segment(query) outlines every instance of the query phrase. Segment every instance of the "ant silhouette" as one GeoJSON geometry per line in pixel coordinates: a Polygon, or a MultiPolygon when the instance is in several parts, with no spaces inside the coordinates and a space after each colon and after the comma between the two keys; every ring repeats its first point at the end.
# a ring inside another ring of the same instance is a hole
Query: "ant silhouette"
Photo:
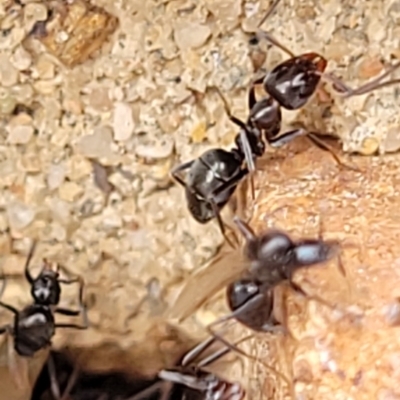
{"type": "MultiPolygon", "coordinates": [[[[236,250],[226,260],[220,259],[215,263],[211,263],[207,268],[194,275],[186,284],[182,290],[177,302],[179,311],[179,305],[188,301],[188,293],[194,299],[196,308],[213,295],[221,288],[225,286],[228,305],[230,313],[218,319],[205,327],[210,337],[191,350],[183,359],[183,365],[187,364],[217,340],[224,344],[226,348],[249,358],[253,358],[235,345],[232,344],[222,336],[227,327],[217,330],[216,327],[232,320],[236,320],[254,332],[291,334],[286,327],[275,317],[276,307],[276,287],[283,284],[287,284],[297,293],[309,299],[313,299],[331,307],[328,303],[316,296],[310,295],[293,281],[294,273],[301,269],[324,263],[337,256],[339,261],[338,265],[340,273],[345,277],[346,273],[339,257],[340,245],[337,240],[323,240],[321,226],[319,238],[294,240],[285,232],[273,228],[257,236],[249,225],[243,220],[236,216],[233,221],[246,241],[241,257],[236,250]]],[[[272,371],[286,382],[293,392],[293,387],[290,381],[283,375],[274,369],[263,363],[264,367],[272,371]]],[[[193,311],[193,305],[189,305],[190,310],[180,311],[179,322],[193,311]]]]}
{"type": "MultiPolygon", "coordinates": [[[[34,242],[29,252],[25,266],[25,276],[31,286],[31,294],[33,298],[33,303],[19,311],[14,307],[0,300],[0,306],[6,309],[14,314],[14,324],[0,327],[0,334],[6,333],[10,333],[14,340],[14,349],[20,356],[31,357],[38,351],[51,345],[51,339],[54,335],[57,328],[87,329],[89,325],[87,317],[86,308],[83,302],[83,290],[84,286],[83,281],[79,278],[68,280],[59,279],[59,273],[50,269],[47,260],[42,270],[36,278],[32,277],[29,271],[29,265],[36,248],[36,242],[34,242]],[[58,307],[61,291],[60,283],[71,284],[69,283],[80,282],[79,295],[79,302],[80,310],[74,310],[58,307]],[[82,315],[83,319],[83,325],[68,323],[56,323],[54,317],[55,313],[71,316],[77,316],[82,315]]],[[[1,296],[5,290],[6,282],[6,278],[2,276],[3,286],[1,292],[1,296]]]]}
{"type": "MultiPolygon", "coordinates": [[[[315,52],[309,52],[297,56],[283,45],[268,32],[259,29],[254,36],[257,41],[265,39],[289,55],[289,59],[277,65],[268,73],[256,79],[252,82],[249,99],[250,116],[256,117],[253,122],[265,133],[265,140],[273,146],[277,142],[279,146],[299,136],[305,136],[322,149],[331,152],[337,163],[343,165],[330,148],[319,138],[324,135],[318,132],[310,132],[302,128],[296,129],[278,136],[282,137],[282,141],[274,142],[280,132],[281,118],[281,107],[290,110],[297,110],[305,106],[316,91],[321,80],[331,83],[338,94],[345,98],[364,94],[391,85],[400,83],[400,79],[382,81],[400,67],[400,62],[394,63],[384,74],[357,88],[350,87],[333,74],[325,72],[328,61],[321,55],[315,52]],[[254,87],[261,84],[267,95],[257,102],[254,93],[254,87]]],[[[243,132],[241,138],[246,155],[246,161],[250,171],[255,171],[254,158],[251,153],[251,145],[243,132]]],[[[258,29],[268,19],[275,10],[281,0],[275,0],[258,25],[258,29]]],[[[239,125],[241,121],[236,121],[231,118],[233,122],[239,125]]],[[[346,168],[359,170],[346,165],[346,168]]]]}
{"type": "MultiPolygon", "coordinates": [[[[182,361],[179,366],[174,368],[161,370],[157,375],[161,380],[138,394],[131,397],[125,400],[143,400],[155,392],[161,390],[163,394],[162,398],[166,400],[171,398],[166,394],[172,390],[172,384],[178,384],[193,390],[201,395],[200,400],[242,400],[245,396],[245,391],[238,382],[231,382],[221,379],[216,375],[205,370],[205,368],[229,352],[230,348],[224,348],[217,351],[205,358],[195,364],[193,362],[206,348],[205,346],[201,351],[197,351],[194,356],[192,349],[184,356],[182,361]]],[[[246,340],[247,338],[240,341],[246,340]]]]}

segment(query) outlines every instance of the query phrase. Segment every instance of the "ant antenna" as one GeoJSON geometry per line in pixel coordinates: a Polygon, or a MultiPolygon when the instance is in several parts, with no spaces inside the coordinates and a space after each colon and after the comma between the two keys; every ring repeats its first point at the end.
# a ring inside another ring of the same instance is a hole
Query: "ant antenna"
{"type": "Polygon", "coordinates": [[[267,12],[261,20],[257,26],[258,28],[265,23],[265,22],[273,13],[281,0],[275,0],[271,5],[267,11],[267,12]]]}
{"type": "Polygon", "coordinates": [[[36,249],[37,244],[37,240],[33,240],[32,244],[28,253],[24,268],[26,280],[31,284],[32,284],[34,280],[32,276],[29,271],[29,266],[30,264],[36,249]]]}

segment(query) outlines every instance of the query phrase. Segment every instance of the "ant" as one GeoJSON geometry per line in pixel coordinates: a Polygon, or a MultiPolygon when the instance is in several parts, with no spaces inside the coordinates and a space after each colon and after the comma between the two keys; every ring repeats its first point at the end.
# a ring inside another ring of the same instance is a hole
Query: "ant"
{"type": "MultiPolygon", "coordinates": [[[[316,239],[302,239],[294,242],[285,232],[271,229],[260,235],[256,235],[249,225],[243,220],[236,216],[234,222],[246,241],[243,252],[244,260],[239,257],[236,251],[232,256],[233,263],[227,262],[212,264],[188,282],[179,297],[179,302],[185,302],[185,293],[196,299],[198,306],[213,295],[220,287],[230,281],[226,289],[226,294],[230,313],[218,319],[206,327],[210,337],[190,351],[182,360],[185,365],[216,340],[222,342],[227,348],[245,356],[253,358],[236,346],[228,342],[221,334],[222,330],[214,331],[214,327],[230,320],[236,320],[254,332],[273,333],[288,333],[286,327],[277,320],[274,313],[276,307],[275,300],[275,286],[286,283],[298,293],[306,297],[315,299],[329,306],[325,301],[315,296],[310,296],[293,281],[294,271],[328,261],[339,254],[339,242],[335,240],[323,240],[321,236],[316,239]],[[197,296],[203,290],[202,296],[197,296]]],[[[266,368],[271,370],[285,381],[293,391],[292,385],[286,377],[271,367],[263,364],[266,368]]],[[[341,275],[346,275],[343,266],[339,263],[341,275]]]]}
{"type": "MultiPolygon", "coordinates": [[[[36,242],[34,242],[29,252],[25,266],[25,276],[31,286],[31,294],[33,298],[33,303],[27,306],[20,311],[10,305],[0,301],[0,306],[10,311],[14,314],[14,324],[0,327],[0,334],[8,332],[14,337],[14,348],[18,355],[25,357],[31,357],[38,351],[51,345],[51,338],[54,336],[56,328],[88,329],[88,322],[85,305],[83,303],[83,282],[80,278],[69,280],[65,280],[59,279],[59,273],[50,269],[46,261],[41,273],[34,279],[29,272],[29,265],[36,247],[36,242]],[[61,290],[60,283],[70,284],[74,282],[80,282],[79,297],[80,310],[73,310],[57,307],[60,299],[61,290]],[[83,325],[64,323],[56,323],[54,317],[54,313],[57,313],[69,316],[83,315],[83,325]]],[[[5,277],[2,277],[3,281],[3,286],[1,294],[3,294],[6,284],[5,277]]]]}
{"type": "MultiPolygon", "coordinates": [[[[281,122],[281,110],[271,103],[271,98],[266,98],[257,102],[255,98],[255,88],[251,88],[249,94],[249,103],[250,113],[246,123],[232,115],[226,100],[218,88],[214,87],[223,102],[225,110],[230,120],[241,128],[235,139],[235,147],[229,151],[217,148],[208,150],[196,159],[178,165],[171,170],[172,177],[184,188],[189,211],[197,222],[204,224],[216,217],[221,232],[230,244],[230,242],[225,233],[225,227],[220,214],[221,210],[228,202],[242,179],[255,170],[254,159],[262,156],[265,151],[265,144],[262,139],[262,132],[267,132],[265,136],[268,143],[275,147],[279,147],[300,135],[306,134],[304,130],[294,130],[278,136],[281,122]],[[272,120],[267,116],[271,106],[274,106],[279,117],[272,120]],[[188,169],[186,181],[179,174],[188,169]],[[242,166],[245,161],[248,166],[242,166]]],[[[343,164],[328,146],[321,144],[319,147],[330,152],[338,163],[343,164]]],[[[252,184],[252,191],[254,199],[254,188],[252,184]]],[[[313,136],[312,133],[306,133],[313,136]]]]}
{"type": "MultiPolygon", "coordinates": [[[[309,239],[293,240],[288,234],[280,230],[270,229],[261,234],[256,235],[249,225],[236,215],[233,220],[239,231],[246,241],[243,250],[238,249],[228,252],[214,260],[206,267],[194,273],[186,283],[170,313],[170,318],[176,318],[180,321],[192,313],[213,295],[223,288],[227,288],[228,296],[232,311],[243,316],[249,312],[249,308],[244,306],[248,301],[242,301],[244,295],[253,293],[267,296],[265,293],[283,283],[289,284],[291,288],[297,292],[307,296],[293,280],[294,273],[300,269],[327,262],[335,257],[338,257],[338,268],[341,275],[346,277],[346,272],[342,264],[340,256],[340,243],[336,240],[323,240],[321,225],[318,239],[309,239]],[[244,311],[238,311],[235,306],[243,304],[244,311]]],[[[269,308],[264,305],[265,310],[269,308]]],[[[270,301],[266,297],[265,301],[270,301]]]]}
{"type": "MultiPolygon", "coordinates": [[[[270,33],[260,30],[255,35],[255,40],[265,39],[289,55],[289,59],[277,65],[268,73],[252,82],[249,99],[250,114],[253,121],[265,134],[265,138],[267,142],[276,137],[280,131],[281,117],[281,107],[290,110],[298,110],[306,104],[317,90],[319,84],[322,79],[333,84],[333,88],[345,98],[365,94],[380,88],[399,83],[400,79],[395,79],[384,82],[381,81],[400,67],[400,62],[394,63],[384,74],[357,88],[351,88],[334,75],[325,72],[328,61],[320,54],[313,52],[305,53],[297,56],[275,39],[270,33]],[[268,95],[257,102],[254,93],[254,86],[262,84],[264,90],[268,95]]],[[[322,142],[317,136],[322,134],[315,132],[308,132],[303,129],[296,129],[283,135],[288,141],[298,136],[306,135],[314,144],[323,149],[331,152],[337,162],[341,163],[329,147],[322,142]]],[[[246,152],[246,161],[251,172],[254,170],[254,161],[251,160],[250,151],[251,146],[243,133],[242,139],[246,152]]],[[[259,28],[274,11],[281,0],[275,0],[258,25],[259,28]]],[[[232,121],[239,125],[240,121],[236,121],[231,117],[232,121]]]]}
{"type": "Polygon", "coordinates": [[[143,400],[156,391],[161,389],[163,394],[162,400],[171,398],[165,396],[165,391],[171,390],[173,384],[178,384],[202,394],[201,400],[243,400],[245,396],[245,391],[238,382],[228,382],[209,372],[204,369],[205,368],[229,352],[230,348],[225,348],[214,353],[195,364],[193,362],[206,348],[205,346],[202,350],[195,353],[191,350],[185,355],[179,366],[174,368],[161,370],[157,375],[161,380],[143,391],[127,400],[143,400]]]}

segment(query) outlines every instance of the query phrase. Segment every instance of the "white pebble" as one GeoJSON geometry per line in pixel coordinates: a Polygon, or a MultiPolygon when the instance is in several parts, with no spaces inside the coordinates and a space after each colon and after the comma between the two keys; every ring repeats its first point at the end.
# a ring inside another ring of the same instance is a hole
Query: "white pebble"
{"type": "Polygon", "coordinates": [[[34,132],[34,128],[30,125],[16,125],[8,127],[8,133],[7,141],[11,144],[25,144],[29,142],[33,136],[34,132]]]}
{"type": "Polygon", "coordinates": [[[174,39],[179,49],[184,50],[197,48],[203,45],[211,35],[211,30],[208,26],[197,23],[189,23],[181,26],[175,29],[174,34],[174,39]]]}
{"type": "Polygon", "coordinates": [[[131,108],[128,103],[116,102],[114,108],[113,120],[114,138],[115,141],[125,141],[129,139],[133,135],[135,125],[134,122],[131,108]]]}
{"type": "Polygon", "coordinates": [[[19,202],[13,202],[7,206],[7,211],[6,209],[9,224],[11,228],[17,230],[21,230],[27,227],[34,220],[35,214],[34,210],[29,206],[23,203],[19,202]]]}

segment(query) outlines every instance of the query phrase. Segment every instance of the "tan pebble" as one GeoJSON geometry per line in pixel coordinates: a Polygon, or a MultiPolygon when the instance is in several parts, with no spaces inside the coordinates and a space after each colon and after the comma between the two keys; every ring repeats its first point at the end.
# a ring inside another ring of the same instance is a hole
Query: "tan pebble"
{"type": "Polygon", "coordinates": [[[5,256],[11,253],[11,237],[6,233],[1,233],[0,236],[0,256],[5,256]]]}
{"type": "Polygon", "coordinates": [[[198,123],[192,131],[190,135],[191,139],[192,139],[193,143],[200,143],[205,140],[206,136],[206,125],[205,121],[202,121],[198,123]]]}
{"type": "Polygon", "coordinates": [[[79,115],[82,114],[82,103],[80,99],[81,98],[64,98],[63,101],[62,106],[63,110],[64,110],[71,113],[75,115],[79,115]]]}
{"type": "Polygon", "coordinates": [[[67,167],[68,171],[67,174],[68,178],[72,181],[77,181],[91,174],[92,170],[92,166],[89,160],[81,155],[76,154],[71,156],[67,163],[67,167]]]}
{"type": "Polygon", "coordinates": [[[9,89],[4,88],[0,87],[0,114],[5,114],[5,115],[9,114],[14,110],[17,103],[16,99],[15,98],[12,94],[9,89]]]}
{"type": "Polygon", "coordinates": [[[45,21],[48,17],[48,12],[47,8],[44,4],[34,2],[36,3],[28,3],[25,5],[24,12],[24,18],[26,22],[29,21],[45,21]]]}
{"type": "Polygon", "coordinates": [[[384,152],[395,152],[399,150],[400,148],[400,126],[392,126],[392,127],[388,129],[383,145],[384,152]]]}
{"type": "Polygon", "coordinates": [[[55,75],[55,66],[47,54],[43,54],[41,55],[40,55],[37,61],[35,66],[35,70],[33,74],[33,77],[43,79],[41,80],[53,79],[55,75]]]}
{"type": "Polygon", "coordinates": [[[375,154],[378,150],[379,146],[379,140],[373,137],[369,137],[364,139],[359,149],[357,150],[363,155],[371,155],[375,154]]]}
{"type": "Polygon", "coordinates": [[[35,90],[38,94],[47,95],[53,94],[58,83],[53,80],[41,80],[40,81],[36,81],[33,85],[35,90]]]}
{"type": "Polygon", "coordinates": [[[59,194],[60,199],[64,200],[68,202],[73,202],[77,200],[82,194],[83,193],[83,189],[81,186],[74,182],[64,182],[59,188],[58,192],[59,194]]]}
{"type": "Polygon", "coordinates": [[[109,92],[108,88],[104,87],[100,87],[102,88],[96,88],[92,90],[88,97],[88,102],[89,106],[98,111],[103,112],[112,110],[113,104],[109,96],[109,92]]]}
{"type": "Polygon", "coordinates": [[[174,30],[174,39],[178,47],[182,50],[192,49],[197,48],[203,45],[211,35],[211,29],[207,25],[199,24],[201,23],[192,22],[192,23],[179,26],[174,30]]]}
{"type": "Polygon", "coordinates": [[[132,135],[134,131],[134,126],[135,126],[131,107],[127,103],[117,102],[114,107],[113,119],[114,141],[125,141],[129,139],[132,135]]]}
{"type": "Polygon", "coordinates": [[[32,99],[34,95],[34,93],[33,89],[31,85],[27,83],[23,84],[22,84],[14,86],[11,90],[12,90],[12,94],[18,102],[23,103],[29,103],[32,99]]]}
{"type": "Polygon", "coordinates": [[[9,143],[14,144],[24,144],[28,143],[31,139],[34,133],[34,129],[32,125],[32,119],[28,114],[21,113],[11,119],[7,127],[8,135],[7,139],[9,143]]]}
{"type": "Polygon", "coordinates": [[[384,67],[380,59],[381,58],[376,57],[370,58],[366,58],[359,66],[358,70],[358,74],[359,78],[366,79],[371,78],[377,75],[382,71],[384,67]]]}
{"type": "Polygon", "coordinates": [[[311,368],[309,364],[305,359],[300,358],[296,360],[295,360],[293,364],[293,374],[296,381],[300,381],[306,383],[311,383],[313,379],[312,369],[311,368]]]}
{"type": "Polygon", "coordinates": [[[8,55],[1,55],[0,58],[0,83],[5,87],[9,87],[13,86],[17,84],[19,79],[19,73],[17,69],[13,66],[8,55]]]}
{"type": "Polygon", "coordinates": [[[93,134],[84,136],[79,140],[78,146],[79,150],[84,156],[92,158],[109,157],[113,157],[112,146],[112,129],[107,126],[100,126],[95,129],[93,134]]]}
{"type": "Polygon", "coordinates": [[[11,61],[14,67],[20,71],[22,71],[26,70],[31,66],[32,60],[31,56],[22,46],[18,46],[11,58],[11,61]]]}
{"type": "Polygon", "coordinates": [[[11,144],[25,144],[29,142],[33,136],[34,132],[34,130],[33,126],[29,125],[20,125],[16,126],[13,126],[8,129],[9,135],[8,133],[7,141],[11,144]]]}

